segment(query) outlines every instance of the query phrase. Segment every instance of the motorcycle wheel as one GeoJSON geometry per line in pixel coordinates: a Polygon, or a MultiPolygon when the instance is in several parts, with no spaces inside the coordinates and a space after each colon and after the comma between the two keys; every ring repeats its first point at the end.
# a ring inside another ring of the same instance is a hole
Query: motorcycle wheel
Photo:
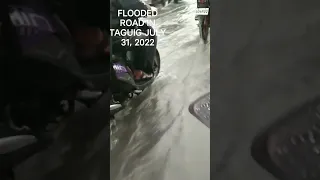
{"type": "Polygon", "coordinates": [[[199,26],[200,36],[202,39],[205,45],[208,41],[209,27],[208,17],[210,16],[202,16],[204,17],[200,17],[200,24],[199,26]]]}

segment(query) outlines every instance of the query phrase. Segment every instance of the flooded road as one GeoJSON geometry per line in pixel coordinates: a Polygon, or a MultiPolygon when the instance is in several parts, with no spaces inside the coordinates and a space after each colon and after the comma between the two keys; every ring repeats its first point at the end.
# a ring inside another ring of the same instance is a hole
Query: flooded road
{"type": "Polygon", "coordinates": [[[163,180],[181,179],[188,180],[210,180],[210,130],[189,113],[188,108],[191,103],[200,96],[210,91],[210,72],[209,53],[210,45],[205,45],[200,41],[197,23],[194,19],[194,14],[196,6],[195,1],[187,0],[177,4],[170,4],[160,10],[156,22],[157,28],[166,29],[166,33],[159,37],[159,50],[162,62],[160,75],[151,87],[145,90],[139,97],[132,99],[127,108],[117,115],[117,131],[112,135],[113,149],[109,155],[109,127],[108,122],[109,102],[107,96],[103,97],[94,107],[79,112],[70,117],[66,126],[62,128],[57,141],[48,149],[36,155],[16,168],[17,180],[68,180],[72,179],[83,180],[105,180],[110,178],[109,169],[110,162],[111,180],[148,180],[152,179],[163,180]]]}
{"type": "Polygon", "coordinates": [[[208,128],[201,123],[189,113],[188,108],[191,103],[200,96],[210,91],[210,55],[209,53],[210,45],[205,45],[200,41],[197,23],[194,18],[196,5],[196,1],[183,1],[178,4],[171,4],[159,10],[159,14],[156,18],[156,28],[166,30],[164,35],[159,36],[159,44],[158,48],[162,61],[161,68],[161,72],[158,78],[151,87],[130,102],[128,108],[116,115],[118,130],[111,138],[114,143],[114,147],[111,153],[111,180],[148,180],[152,179],[163,180],[181,179],[190,180],[198,179],[203,180],[210,180],[210,132],[208,128]]]}

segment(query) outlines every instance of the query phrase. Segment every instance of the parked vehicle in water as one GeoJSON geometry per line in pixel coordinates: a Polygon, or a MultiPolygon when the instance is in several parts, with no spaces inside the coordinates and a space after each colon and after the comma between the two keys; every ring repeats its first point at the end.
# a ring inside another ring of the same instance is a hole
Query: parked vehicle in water
{"type": "Polygon", "coordinates": [[[198,20],[199,33],[200,37],[206,45],[207,41],[208,43],[208,39],[210,24],[210,5],[209,0],[197,0],[196,18],[196,20],[198,20]]]}
{"type": "Polygon", "coordinates": [[[123,108],[123,103],[127,100],[131,98],[135,95],[139,95],[143,90],[152,84],[157,77],[160,71],[160,56],[158,50],[156,53],[156,57],[154,57],[154,62],[153,71],[154,69],[153,77],[147,80],[138,81],[140,82],[135,81],[133,73],[132,73],[130,65],[128,65],[128,61],[130,57],[130,51],[128,51],[113,57],[115,59],[112,61],[111,78],[113,84],[112,87],[112,101],[110,105],[111,114],[114,114],[123,108]]]}
{"type": "MultiPolygon", "coordinates": [[[[124,50],[113,52],[111,63],[111,81],[112,85],[111,89],[112,93],[112,101],[110,105],[111,115],[112,115],[111,119],[116,112],[123,108],[123,103],[127,100],[135,95],[139,95],[143,90],[152,84],[157,77],[160,71],[160,55],[157,49],[155,55],[153,62],[153,77],[143,80],[143,79],[139,81],[135,80],[134,75],[132,71],[133,67],[132,65],[134,49],[128,48],[124,48],[124,50]]],[[[148,29],[152,28],[151,26],[147,26],[148,29]]],[[[148,35],[151,36],[151,34],[148,35]]]]}

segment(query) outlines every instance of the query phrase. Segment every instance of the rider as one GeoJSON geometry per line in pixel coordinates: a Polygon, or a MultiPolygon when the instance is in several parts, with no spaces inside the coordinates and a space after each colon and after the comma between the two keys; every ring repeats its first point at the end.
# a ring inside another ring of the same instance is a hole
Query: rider
{"type": "MultiPolygon", "coordinates": [[[[136,39],[146,39],[150,38],[154,39],[154,46],[145,46],[133,47],[133,65],[132,63],[134,69],[132,69],[136,80],[142,80],[149,79],[153,77],[153,68],[154,58],[156,54],[156,50],[157,40],[156,36],[131,36],[126,38],[128,38],[134,41],[136,39]]],[[[131,9],[136,10],[150,10],[154,11],[153,7],[146,4],[140,0],[111,0],[111,8],[110,12],[111,18],[111,28],[116,29],[121,29],[120,24],[120,18],[117,13],[119,9],[127,10],[131,9]]],[[[121,50],[125,50],[125,47],[121,46],[121,40],[117,37],[112,37],[112,49],[117,50],[117,49],[121,50]]],[[[153,30],[153,28],[148,26],[143,27],[139,27],[144,33],[147,28],[153,30]]]]}

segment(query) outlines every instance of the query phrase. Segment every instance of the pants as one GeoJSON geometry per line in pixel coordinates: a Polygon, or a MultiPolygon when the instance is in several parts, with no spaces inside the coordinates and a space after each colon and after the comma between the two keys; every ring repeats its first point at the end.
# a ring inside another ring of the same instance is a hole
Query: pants
{"type": "MultiPolygon", "coordinates": [[[[149,36],[141,35],[141,36],[119,37],[112,37],[112,54],[114,54],[114,52],[122,52],[130,50],[133,54],[133,58],[132,65],[134,69],[142,70],[147,73],[152,73],[153,71],[153,66],[156,53],[157,37],[155,36],[149,36]],[[132,44],[132,46],[130,47],[125,45],[125,46],[121,45],[122,41],[122,39],[130,39],[130,44],[132,44]],[[140,42],[147,42],[151,45],[150,42],[152,42],[152,46],[147,46],[138,43],[136,42],[140,40],[142,41],[140,42]]],[[[139,27],[143,32],[147,32],[147,28],[148,29],[152,30],[152,35],[154,31],[152,27],[147,26],[145,27],[139,27]]]]}

